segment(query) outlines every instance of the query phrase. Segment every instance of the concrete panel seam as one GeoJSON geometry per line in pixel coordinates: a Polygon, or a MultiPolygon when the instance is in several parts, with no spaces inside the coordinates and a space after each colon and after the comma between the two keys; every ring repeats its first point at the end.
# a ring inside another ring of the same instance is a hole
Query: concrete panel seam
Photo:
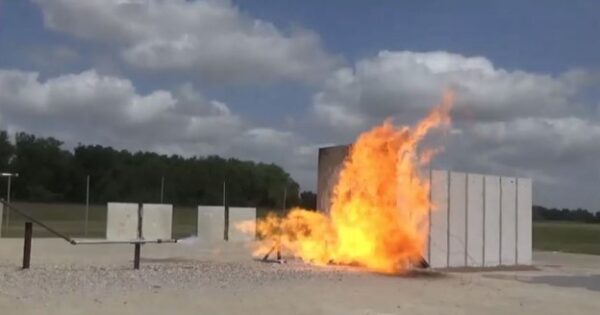
{"type": "Polygon", "coordinates": [[[482,180],[483,184],[482,196],[483,204],[483,213],[482,217],[483,217],[482,223],[483,227],[483,232],[482,253],[482,267],[486,266],[485,265],[485,256],[486,232],[486,184],[485,175],[482,180]]]}
{"type": "Polygon", "coordinates": [[[500,177],[499,180],[499,265],[502,265],[502,223],[503,213],[502,209],[503,189],[502,187],[503,177],[500,177]]]}
{"type": "Polygon", "coordinates": [[[518,205],[519,197],[519,180],[517,176],[515,179],[515,264],[518,264],[519,260],[518,249],[519,235],[519,231],[518,233],[519,228],[518,224],[519,224],[518,214],[519,204],[518,205]]]}
{"type": "Polygon", "coordinates": [[[450,194],[451,180],[451,171],[447,171],[447,198],[446,202],[447,206],[447,215],[446,230],[447,236],[446,234],[447,240],[446,238],[447,245],[446,250],[447,258],[447,262],[446,266],[449,267],[450,265],[450,229],[451,207],[451,198],[450,194]]]}
{"type": "Polygon", "coordinates": [[[465,258],[464,256],[465,261],[464,263],[466,267],[468,264],[468,257],[470,256],[468,252],[468,245],[469,235],[468,231],[469,221],[469,196],[468,192],[469,186],[469,175],[470,174],[466,173],[465,186],[465,258]]]}
{"type": "Polygon", "coordinates": [[[431,223],[432,215],[431,217],[432,205],[431,207],[432,201],[432,192],[433,188],[432,175],[432,170],[433,169],[429,168],[429,199],[428,220],[428,251],[427,253],[428,257],[427,259],[430,264],[431,262],[431,229],[432,225],[431,223]]]}

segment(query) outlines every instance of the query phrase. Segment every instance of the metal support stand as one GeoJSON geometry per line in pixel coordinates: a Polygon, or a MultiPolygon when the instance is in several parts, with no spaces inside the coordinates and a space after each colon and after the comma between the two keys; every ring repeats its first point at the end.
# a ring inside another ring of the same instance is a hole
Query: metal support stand
{"type": "MultiPolygon", "coordinates": [[[[137,242],[134,246],[134,270],[138,270],[140,266],[140,264],[141,244],[137,242]]],[[[140,203],[138,207],[138,229],[137,233],[138,235],[138,239],[142,239],[142,229],[143,209],[143,205],[140,203]]]]}
{"type": "Polygon", "coordinates": [[[281,262],[281,254],[279,246],[273,246],[265,255],[262,259],[262,261],[267,261],[269,257],[273,251],[276,251],[276,255],[277,261],[281,262]]]}
{"type": "Polygon", "coordinates": [[[137,270],[138,270],[140,266],[140,262],[141,244],[139,243],[137,243],[133,246],[135,246],[134,255],[134,269],[137,270]]]}
{"type": "Polygon", "coordinates": [[[25,224],[24,241],[23,262],[22,268],[25,269],[29,269],[30,265],[31,251],[31,246],[32,238],[33,226],[32,222],[26,222],[25,224]]]}

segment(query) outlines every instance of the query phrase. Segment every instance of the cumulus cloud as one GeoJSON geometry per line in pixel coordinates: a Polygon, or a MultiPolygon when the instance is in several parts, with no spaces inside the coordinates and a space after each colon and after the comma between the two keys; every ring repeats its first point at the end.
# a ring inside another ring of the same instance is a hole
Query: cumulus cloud
{"type": "Polygon", "coordinates": [[[345,143],[351,141],[355,135],[388,117],[395,117],[399,123],[413,123],[438,102],[445,88],[452,88],[457,96],[453,114],[454,132],[448,135],[446,151],[435,163],[439,166],[457,170],[533,177],[536,181],[536,202],[571,207],[584,206],[599,210],[600,198],[591,188],[600,181],[600,164],[596,157],[600,155],[600,117],[597,106],[583,103],[581,95],[590,82],[590,75],[582,71],[570,71],[556,76],[519,71],[510,71],[496,67],[485,57],[470,57],[444,52],[398,52],[382,51],[377,56],[358,61],[353,67],[345,67],[333,73],[327,80],[322,90],[313,96],[312,115],[328,133],[329,138],[324,140],[345,143]]]}
{"type": "Polygon", "coordinates": [[[263,82],[267,80],[283,79],[313,82],[324,77],[337,61],[322,49],[318,35],[306,30],[282,31],[269,22],[253,18],[242,13],[229,1],[203,0],[194,1],[176,0],[167,1],[153,0],[35,0],[42,9],[45,25],[51,29],[67,33],[80,38],[105,43],[112,47],[117,47],[122,60],[135,67],[158,71],[172,71],[196,76],[202,80],[212,82],[263,82]]]}
{"type": "Polygon", "coordinates": [[[283,166],[306,183],[312,184],[314,173],[305,171],[313,168],[315,150],[307,150],[302,137],[289,132],[263,126],[254,126],[236,114],[223,102],[207,99],[190,84],[184,84],[172,91],[158,90],[143,94],[138,92],[130,80],[114,76],[100,75],[94,69],[75,74],[68,74],[41,80],[39,73],[0,69],[0,130],[7,130],[12,133],[22,131],[43,136],[53,136],[65,141],[67,146],[73,146],[78,143],[110,145],[120,149],[137,150],[151,150],[167,154],[178,154],[187,156],[219,154],[218,155],[276,163],[283,166]]]}
{"type": "Polygon", "coordinates": [[[67,140],[112,144],[122,147],[127,145],[137,149],[149,148],[171,142],[179,143],[184,142],[210,145],[240,131],[243,125],[239,117],[231,113],[226,105],[217,101],[206,100],[189,85],[185,85],[175,92],[157,90],[147,94],[139,94],[129,79],[99,75],[94,69],[77,74],[62,75],[42,81],[37,72],[26,72],[15,70],[0,70],[0,99],[3,128],[54,135],[67,140]]]}

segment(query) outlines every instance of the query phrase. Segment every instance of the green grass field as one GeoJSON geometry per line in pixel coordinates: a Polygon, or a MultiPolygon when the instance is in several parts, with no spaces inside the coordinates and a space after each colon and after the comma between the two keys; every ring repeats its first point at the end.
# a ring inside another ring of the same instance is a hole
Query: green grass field
{"type": "Polygon", "coordinates": [[[535,250],[555,251],[575,253],[583,253],[600,255],[600,224],[575,223],[569,222],[562,222],[534,222],[533,227],[533,246],[535,250]]]}
{"type": "MultiPolygon", "coordinates": [[[[595,254],[600,255],[600,224],[594,224],[563,222],[533,222],[533,247],[537,250],[595,254]]],[[[78,204],[51,204],[29,203],[14,203],[14,206],[26,211],[50,226],[61,232],[73,237],[85,237],[84,230],[85,206],[78,204]]],[[[173,217],[173,237],[178,238],[196,235],[197,213],[193,207],[180,207],[174,206],[173,217]]],[[[94,205],[90,207],[87,238],[104,238],[106,226],[106,205],[94,205]]],[[[19,215],[11,214],[8,229],[3,222],[2,231],[2,237],[23,237],[24,219],[19,215]]],[[[53,237],[48,232],[41,228],[34,226],[34,237],[53,237]]],[[[261,217],[266,215],[267,211],[259,208],[256,216],[261,217]]]]}

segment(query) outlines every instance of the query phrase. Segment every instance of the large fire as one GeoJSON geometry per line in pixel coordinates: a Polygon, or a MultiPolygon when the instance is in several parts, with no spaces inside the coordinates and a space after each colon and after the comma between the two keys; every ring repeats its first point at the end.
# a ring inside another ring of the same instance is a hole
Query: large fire
{"type": "MultiPolygon", "coordinates": [[[[453,93],[446,92],[441,103],[414,127],[394,126],[390,120],[360,135],[352,147],[341,171],[333,193],[329,215],[297,208],[282,218],[272,215],[258,221],[255,226],[260,238],[255,251],[255,255],[263,255],[278,247],[284,254],[290,254],[307,262],[319,265],[334,264],[356,265],[375,271],[387,273],[399,273],[422,260],[427,235],[428,211],[433,208],[428,197],[429,185],[426,176],[422,176],[421,171],[429,162],[438,149],[422,148],[418,145],[431,130],[450,125],[449,111],[453,102],[453,93]]],[[[247,222],[236,226],[244,231],[253,223],[247,222]]]]}

